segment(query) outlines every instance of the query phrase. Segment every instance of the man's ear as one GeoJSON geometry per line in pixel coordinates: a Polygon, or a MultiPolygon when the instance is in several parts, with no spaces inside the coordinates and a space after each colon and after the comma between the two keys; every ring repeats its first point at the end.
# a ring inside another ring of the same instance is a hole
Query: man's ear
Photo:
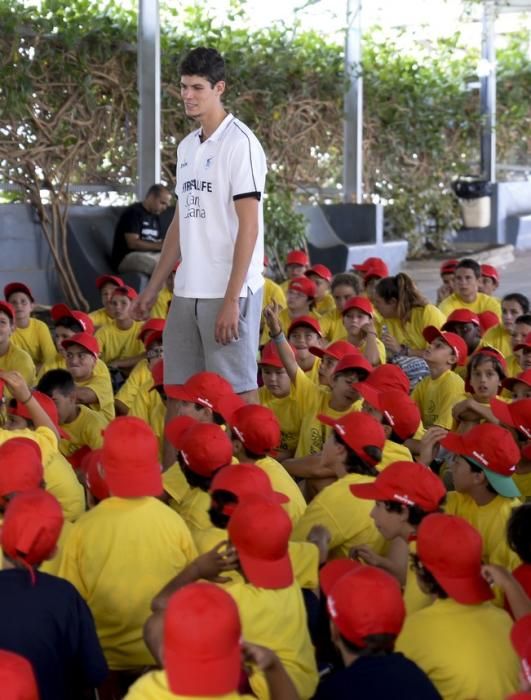
{"type": "Polygon", "coordinates": [[[214,86],[214,90],[217,95],[220,96],[224,93],[226,88],[226,84],[225,81],[218,81],[214,86]]]}

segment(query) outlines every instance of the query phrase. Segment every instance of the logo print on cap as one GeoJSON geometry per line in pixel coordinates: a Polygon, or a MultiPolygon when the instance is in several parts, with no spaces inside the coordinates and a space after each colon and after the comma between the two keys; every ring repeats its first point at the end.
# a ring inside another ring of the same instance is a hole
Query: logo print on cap
{"type": "Polygon", "coordinates": [[[488,460],[487,459],[483,453],[480,453],[475,450],[471,454],[478,459],[484,466],[488,466],[489,464],[488,460]]]}

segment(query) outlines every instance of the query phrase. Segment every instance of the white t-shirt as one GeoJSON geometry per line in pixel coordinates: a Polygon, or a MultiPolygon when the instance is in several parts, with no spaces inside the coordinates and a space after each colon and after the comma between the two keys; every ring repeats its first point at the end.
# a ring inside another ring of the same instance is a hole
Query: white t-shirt
{"type": "Polygon", "coordinates": [[[201,128],[196,130],[183,139],[177,150],[176,191],[179,207],[180,240],[182,261],[175,275],[174,295],[191,298],[223,298],[232,268],[234,248],[238,230],[238,220],[234,203],[238,198],[253,196],[259,199],[259,233],[249,268],[240,296],[246,297],[248,287],[253,293],[263,285],[263,197],[267,167],[265,155],[260,143],[248,127],[229,113],[213,134],[203,144],[200,139],[201,128]]]}

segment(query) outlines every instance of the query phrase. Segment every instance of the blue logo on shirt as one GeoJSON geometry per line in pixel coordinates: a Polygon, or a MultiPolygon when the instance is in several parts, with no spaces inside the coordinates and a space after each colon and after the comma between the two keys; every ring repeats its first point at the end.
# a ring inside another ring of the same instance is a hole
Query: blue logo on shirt
{"type": "Polygon", "coordinates": [[[214,158],[214,156],[213,156],[211,157],[210,157],[206,160],[205,169],[209,169],[212,164],[212,162],[214,158]]]}

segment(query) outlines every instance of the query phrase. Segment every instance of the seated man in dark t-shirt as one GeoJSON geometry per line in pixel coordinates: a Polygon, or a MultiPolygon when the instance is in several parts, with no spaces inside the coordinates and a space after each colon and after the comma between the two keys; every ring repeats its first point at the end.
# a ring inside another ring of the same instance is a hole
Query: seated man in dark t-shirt
{"type": "Polygon", "coordinates": [[[136,202],[125,209],[117,223],[114,236],[112,255],[112,263],[114,270],[122,273],[135,271],[150,275],[158,259],[163,241],[159,216],[171,205],[171,193],[164,185],[156,184],[151,186],[142,202],[136,202]]]}
{"type": "Polygon", "coordinates": [[[394,650],[395,640],[402,627],[406,614],[399,583],[391,574],[372,566],[361,565],[351,560],[339,559],[330,562],[321,569],[320,578],[321,589],[326,596],[332,639],[341,656],[344,666],[322,679],[313,700],[345,700],[356,697],[374,700],[440,700],[440,695],[426,674],[412,661],[394,650]]]}

